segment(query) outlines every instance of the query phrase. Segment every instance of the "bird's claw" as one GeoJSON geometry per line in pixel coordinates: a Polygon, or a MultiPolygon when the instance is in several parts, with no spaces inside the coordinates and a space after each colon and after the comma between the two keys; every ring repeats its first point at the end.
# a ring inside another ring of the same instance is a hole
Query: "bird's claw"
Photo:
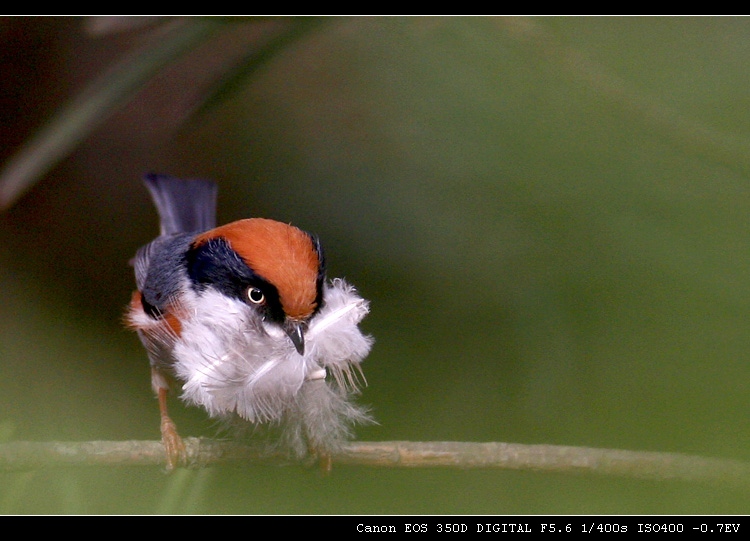
{"type": "Polygon", "coordinates": [[[166,468],[168,473],[180,466],[185,467],[187,463],[187,457],[185,444],[177,431],[175,423],[168,416],[163,416],[161,422],[161,430],[162,442],[165,448],[167,463],[166,468]]]}
{"type": "Polygon", "coordinates": [[[322,453],[318,455],[319,468],[322,474],[325,475],[329,475],[332,470],[332,456],[328,453],[322,453]]]}

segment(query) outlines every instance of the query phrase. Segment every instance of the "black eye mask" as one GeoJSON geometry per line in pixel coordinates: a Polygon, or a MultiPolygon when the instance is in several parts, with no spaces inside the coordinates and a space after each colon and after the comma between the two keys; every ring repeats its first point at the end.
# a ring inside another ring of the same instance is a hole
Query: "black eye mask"
{"type": "Polygon", "coordinates": [[[281,323],[285,320],[285,315],[281,305],[277,289],[262,277],[256,274],[230,246],[226,240],[221,238],[214,238],[195,246],[191,246],[185,255],[186,266],[193,288],[200,292],[210,286],[229,297],[237,299],[260,310],[265,318],[281,323]],[[265,299],[261,304],[252,303],[247,296],[248,288],[254,287],[261,291],[265,299]]]}

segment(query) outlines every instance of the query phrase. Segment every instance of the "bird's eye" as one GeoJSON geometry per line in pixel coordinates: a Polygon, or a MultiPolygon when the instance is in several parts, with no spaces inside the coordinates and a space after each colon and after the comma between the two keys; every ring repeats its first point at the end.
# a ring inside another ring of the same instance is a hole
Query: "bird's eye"
{"type": "Polygon", "coordinates": [[[256,304],[260,304],[264,302],[265,298],[264,294],[259,288],[255,287],[251,287],[247,289],[247,296],[250,302],[256,304]]]}

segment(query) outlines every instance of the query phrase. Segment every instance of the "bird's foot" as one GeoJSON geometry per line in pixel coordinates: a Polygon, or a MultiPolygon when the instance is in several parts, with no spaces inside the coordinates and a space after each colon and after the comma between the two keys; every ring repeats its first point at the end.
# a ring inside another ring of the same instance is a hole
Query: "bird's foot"
{"type": "Polygon", "coordinates": [[[165,449],[167,461],[167,473],[172,471],[179,466],[185,467],[187,463],[187,456],[185,444],[177,431],[175,423],[167,416],[162,416],[161,423],[161,430],[162,442],[165,449]]]}

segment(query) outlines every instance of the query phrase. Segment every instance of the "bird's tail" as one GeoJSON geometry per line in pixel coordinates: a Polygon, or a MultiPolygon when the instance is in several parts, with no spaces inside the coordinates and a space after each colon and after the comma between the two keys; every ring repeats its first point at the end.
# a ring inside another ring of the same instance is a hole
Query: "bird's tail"
{"type": "Polygon", "coordinates": [[[148,174],[143,178],[157,208],[160,219],[161,235],[169,235],[190,232],[202,232],[216,227],[216,213],[217,187],[214,182],[202,179],[181,179],[165,175],[155,174],[148,174]]]}

